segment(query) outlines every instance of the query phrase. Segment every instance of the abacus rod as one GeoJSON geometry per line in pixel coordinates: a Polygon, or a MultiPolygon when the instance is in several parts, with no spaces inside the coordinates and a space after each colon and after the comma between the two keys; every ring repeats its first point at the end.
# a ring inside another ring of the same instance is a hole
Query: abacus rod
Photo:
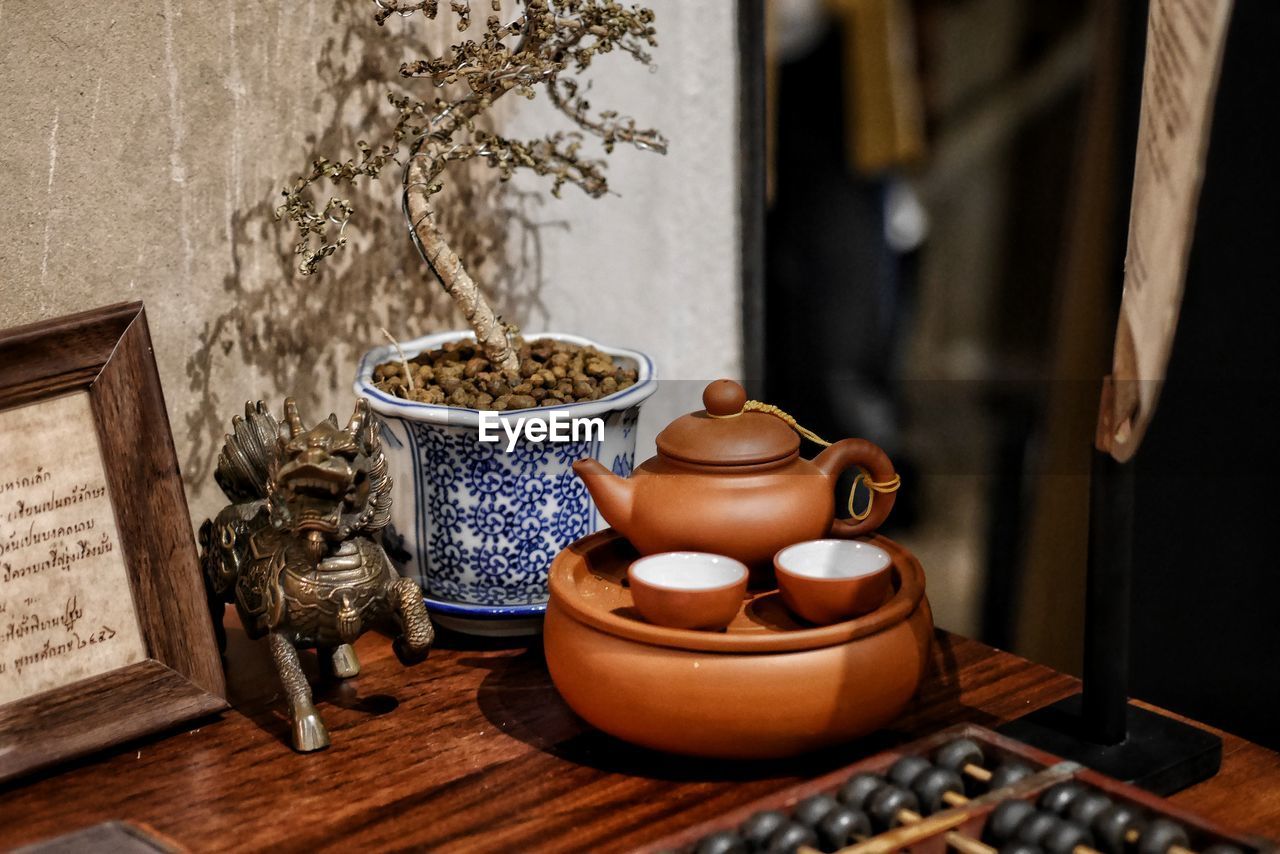
{"type": "Polygon", "coordinates": [[[980,782],[989,782],[992,778],[992,772],[981,766],[971,764],[967,764],[963,767],[962,771],[980,782]]]}
{"type": "Polygon", "coordinates": [[[950,831],[944,837],[949,846],[964,854],[995,854],[996,849],[970,837],[965,836],[957,831],[950,831]]]}

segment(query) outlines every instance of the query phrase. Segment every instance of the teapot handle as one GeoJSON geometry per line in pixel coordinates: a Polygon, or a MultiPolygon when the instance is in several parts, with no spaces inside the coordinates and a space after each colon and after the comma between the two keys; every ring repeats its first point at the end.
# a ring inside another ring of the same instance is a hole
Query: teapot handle
{"type": "MultiPolygon", "coordinates": [[[[868,440],[851,438],[835,442],[811,461],[834,483],[839,474],[853,466],[866,471],[871,481],[877,483],[889,483],[894,481],[896,473],[891,461],[882,449],[868,440]]],[[[833,518],[830,532],[833,537],[850,538],[872,532],[884,522],[892,508],[896,497],[896,491],[874,492],[870,513],[861,520],[833,518]]]]}

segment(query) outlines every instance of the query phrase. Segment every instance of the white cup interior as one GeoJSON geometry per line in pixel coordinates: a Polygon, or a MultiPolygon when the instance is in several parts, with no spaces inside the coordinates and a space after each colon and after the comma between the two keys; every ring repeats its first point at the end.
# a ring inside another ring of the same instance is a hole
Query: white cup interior
{"type": "Polygon", "coordinates": [[[853,540],[824,539],[803,542],[785,548],[776,556],[777,564],[794,575],[820,579],[848,579],[868,576],[884,570],[891,562],[891,557],[884,549],[869,543],[853,540]]]}
{"type": "Polygon", "coordinates": [[[746,577],[748,570],[744,564],[726,556],[700,552],[667,552],[640,558],[632,564],[630,570],[634,578],[652,586],[674,590],[718,589],[735,583],[746,577]]]}

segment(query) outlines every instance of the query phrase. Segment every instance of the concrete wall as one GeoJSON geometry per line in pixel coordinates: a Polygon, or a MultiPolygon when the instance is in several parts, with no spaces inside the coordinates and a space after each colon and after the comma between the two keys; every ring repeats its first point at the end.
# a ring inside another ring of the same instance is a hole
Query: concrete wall
{"type": "MultiPolygon", "coordinates": [[[[143,299],[147,306],[172,426],[196,521],[221,501],[210,476],[225,424],[247,399],[295,394],[312,417],[350,409],[352,366],[364,348],[381,340],[381,326],[402,339],[459,325],[404,238],[393,177],[349,195],[358,208],[351,247],[319,277],[296,276],[291,233],[272,219],[280,187],[305,167],[313,151],[343,157],[356,139],[374,140],[389,118],[385,98],[399,60],[423,39],[437,47],[454,34],[450,22],[392,21],[382,30],[371,23],[371,2],[102,1],[52,13],[12,0],[0,0],[0,172],[6,197],[0,215],[0,328],[122,300],[143,299]]],[[[737,201],[735,4],[718,0],[653,0],[661,44],[653,74],[620,55],[604,57],[594,69],[593,105],[613,108],[666,131],[672,150],[665,158],[621,148],[610,160],[614,196],[594,202],[568,189],[558,202],[527,179],[500,186],[487,174],[455,175],[441,201],[464,256],[475,261],[501,310],[530,330],[569,331],[652,353],[664,378],[702,379],[735,374],[740,366],[737,201]]],[[[642,419],[641,455],[651,453],[653,431],[696,402],[697,383],[674,383],[663,390],[642,419]]],[[[520,101],[497,118],[504,128],[543,132],[559,119],[543,104],[520,101]]]]}

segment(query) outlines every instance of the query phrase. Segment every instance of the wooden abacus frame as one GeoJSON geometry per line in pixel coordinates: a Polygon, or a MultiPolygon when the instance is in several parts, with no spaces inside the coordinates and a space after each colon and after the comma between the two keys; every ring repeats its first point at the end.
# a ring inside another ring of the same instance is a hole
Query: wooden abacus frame
{"type": "Polygon", "coordinates": [[[867,758],[846,767],[776,793],[662,839],[640,850],[649,854],[662,851],[683,850],[705,836],[716,831],[737,827],[754,813],[769,809],[788,809],[809,796],[835,790],[850,776],[859,772],[883,773],[902,756],[929,756],[946,743],[959,738],[971,738],[983,746],[991,764],[1015,759],[1037,768],[1035,773],[1010,786],[983,794],[968,801],[964,806],[941,810],[916,823],[887,831],[845,850],[865,854],[877,854],[907,850],[915,852],[951,851],[944,836],[953,830],[977,840],[988,816],[998,803],[1011,798],[1032,799],[1054,783],[1075,779],[1116,799],[1183,824],[1196,840],[1231,843],[1253,852],[1276,852],[1280,849],[1265,839],[1233,833],[1152,793],[1121,782],[976,725],[962,724],[867,758]]]}

